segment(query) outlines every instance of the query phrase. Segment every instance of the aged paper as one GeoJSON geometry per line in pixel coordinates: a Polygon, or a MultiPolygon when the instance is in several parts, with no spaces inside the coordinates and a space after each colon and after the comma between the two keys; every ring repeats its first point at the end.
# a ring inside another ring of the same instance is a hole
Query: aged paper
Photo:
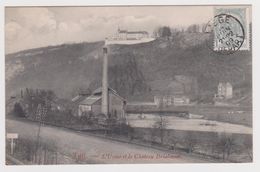
{"type": "Polygon", "coordinates": [[[238,163],[253,162],[252,95],[252,5],[236,5],[216,5],[176,6],[172,5],[150,6],[60,6],[5,6],[5,112],[6,134],[5,143],[6,165],[42,165],[65,164],[130,164],[171,163],[238,163]]]}

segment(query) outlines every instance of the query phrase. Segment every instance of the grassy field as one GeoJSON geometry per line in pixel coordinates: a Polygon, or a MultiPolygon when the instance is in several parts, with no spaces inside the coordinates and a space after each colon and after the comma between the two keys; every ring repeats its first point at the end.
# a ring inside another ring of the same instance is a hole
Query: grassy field
{"type": "MultiPolygon", "coordinates": [[[[252,162],[252,148],[245,143],[252,140],[252,135],[244,134],[239,134],[223,135],[216,132],[193,131],[181,130],[168,129],[163,131],[164,141],[163,146],[175,145],[176,150],[188,151],[188,147],[192,145],[194,149],[193,152],[197,155],[206,155],[206,157],[214,157],[214,159],[222,159],[222,155],[223,155],[221,142],[225,137],[232,140],[232,146],[231,153],[227,161],[222,162],[252,162]]],[[[135,137],[138,139],[144,140],[148,143],[155,144],[160,144],[160,132],[158,129],[144,128],[134,128],[135,137]]]]}

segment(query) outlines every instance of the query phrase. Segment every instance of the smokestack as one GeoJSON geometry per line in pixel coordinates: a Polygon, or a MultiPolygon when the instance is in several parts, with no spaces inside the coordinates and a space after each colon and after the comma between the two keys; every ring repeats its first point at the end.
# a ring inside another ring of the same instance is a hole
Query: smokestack
{"type": "Polygon", "coordinates": [[[103,59],[103,69],[102,86],[102,103],[101,112],[107,116],[108,116],[108,57],[107,52],[108,54],[108,49],[109,48],[105,47],[103,49],[104,58],[103,59]]]}

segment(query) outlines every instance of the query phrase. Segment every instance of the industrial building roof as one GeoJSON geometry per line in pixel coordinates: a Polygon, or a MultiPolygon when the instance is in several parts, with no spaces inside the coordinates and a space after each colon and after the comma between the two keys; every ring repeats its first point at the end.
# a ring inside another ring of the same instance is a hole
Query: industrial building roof
{"type": "MultiPolygon", "coordinates": [[[[93,94],[91,96],[87,97],[81,97],[76,101],[80,104],[85,105],[91,105],[96,102],[102,98],[102,87],[100,87],[94,91],[93,90],[93,94]],[[78,101],[79,100],[81,101],[78,101]]],[[[119,96],[117,92],[111,88],[108,88],[109,92],[114,94],[114,95],[118,97],[123,101],[125,101],[125,99],[120,96],[119,96]]],[[[76,97],[73,99],[77,99],[77,97],[76,97]]]]}
{"type": "MultiPolygon", "coordinates": [[[[102,92],[102,87],[100,87],[95,90],[93,92],[94,95],[99,94],[103,93],[102,92]]],[[[108,91],[113,93],[117,95],[119,94],[113,89],[109,87],[108,86],[108,91]]]]}
{"type": "Polygon", "coordinates": [[[71,100],[73,103],[73,104],[77,104],[82,101],[86,98],[87,98],[87,96],[79,95],[78,95],[71,100]]]}
{"type": "MultiPolygon", "coordinates": [[[[118,94],[115,90],[109,87],[108,86],[108,90],[111,94],[112,93],[116,96],[120,98],[121,100],[125,101],[125,99],[118,94]]],[[[102,87],[100,87],[94,91],[93,94],[94,95],[101,95],[102,91],[102,87]]]]}
{"type": "Polygon", "coordinates": [[[87,105],[91,105],[101,99],[101,96],[92,95],[88,97],[87,98],[80,102],[80,104],[87,105]]]}

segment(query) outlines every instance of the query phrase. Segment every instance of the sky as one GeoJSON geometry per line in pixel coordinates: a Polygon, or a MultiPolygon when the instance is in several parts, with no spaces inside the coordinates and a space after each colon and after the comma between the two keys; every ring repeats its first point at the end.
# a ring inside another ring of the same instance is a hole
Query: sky
{"type": "Polygon", "coordinates": [[[67,43],[90,42],[103,40],[108,37],[114,34],[118,28],[134,31],[143,30],[147,31],[151,34],[155,28],[160,26],[181,27],[186,27],[192,24],[199,24],[206,23],[213,17],[213,7],[209,6],[138,6],[130,6],[112,7],[106,6],[108,7],[5,7],[5,48],[6,54],[28,49],[52,45],[57,45],[67,43]]]}

